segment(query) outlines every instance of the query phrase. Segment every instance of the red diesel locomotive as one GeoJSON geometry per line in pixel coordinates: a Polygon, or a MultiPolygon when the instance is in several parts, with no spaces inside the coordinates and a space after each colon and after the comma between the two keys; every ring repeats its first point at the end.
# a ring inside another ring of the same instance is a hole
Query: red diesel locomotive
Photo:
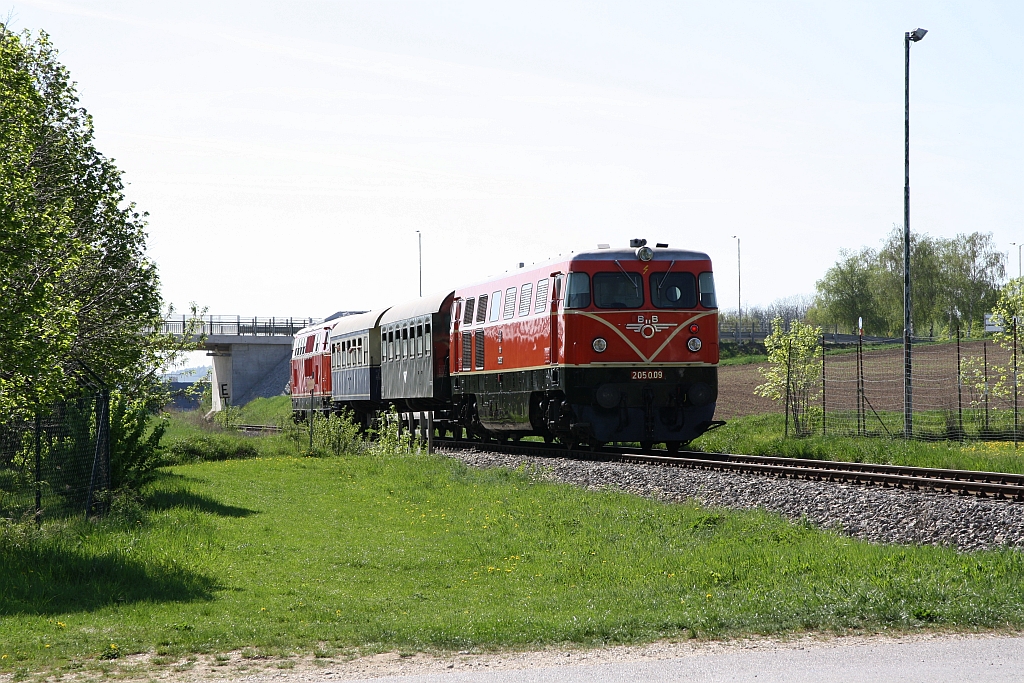
{"type": "Polygon", "coordinates": [[[701,434],[712,425],[717,391],[717,309],[710,258],[703,253],[648,247],[636,240],[632,249],[598,249],[516,272],[506,277],[455,291],[451,331],[452,402],[459,423],[482,436],[511,436],[540,435],[565,442],[598,445],[607,442],[664,442],[671,450],[701,434]]]}
{"type": "MultiPolygon", "coordinates": [[[[596,446],[609,442],[639,442],[646,447],[660,441],[673,451],[713,426],[717,389],[718,335],[717,308],[711,262],[706,254],[633,240],[629,249],[600,248],[516,271],[499,278],[413,301],[340,325],[326,348],[318,345],[327,323],[299,334],[296,349],[311,346],[300,335],[314,335],[312,346],[334,360],[335,389],[329,408],[315,389],[312,410],[351,409],[364,416],[368,406],[383,410],[393,406],[401,412],[429,412],[438,431],[487,439],[541,436],[549,441],[596,446]],[[352,337],[379,340],[379,355],[367,354],[363,362],[345,364],[352,337]],[[346,386],[367,387],[357,395],[341,391],[342,377],[346,386]]],[[[298,414],[309,409],[301,394],[307,354],[293,358],[293,405],[298,414]]]]}

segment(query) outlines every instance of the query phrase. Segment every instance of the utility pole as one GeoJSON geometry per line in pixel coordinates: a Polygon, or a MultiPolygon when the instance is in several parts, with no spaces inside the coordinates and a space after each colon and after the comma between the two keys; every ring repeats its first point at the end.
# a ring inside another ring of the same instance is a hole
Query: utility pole
{"type": "Polygon", "coordinates": [[[736,335],[737,347],[739,343],[739,328],[742,317],[741,304],[741,262],[740,239],[737,235],[731,237],[737,241],[737,274],[738,300],[736,330],[736,335]]]}
{"type": "Polygon", "coordinates": [[[422,297],[422,236],[421,231],[417,230],[418,239],[419,261],[419,296],[422,297]]]}
{"type": "Polygon", "coordinates": [[[905,33],[905,178],[904,201],[904,358],[905,362],[904,375],[904,435],[907,440],[913,437],[912,388],[912,311],[911,286],[910,193],[910,169],[909,152],[910,130],[910,93],[909,89],[910,65],[910,50],[911,42],[919,42],[928,31],[917,27],[914,31],[905,33]]]}

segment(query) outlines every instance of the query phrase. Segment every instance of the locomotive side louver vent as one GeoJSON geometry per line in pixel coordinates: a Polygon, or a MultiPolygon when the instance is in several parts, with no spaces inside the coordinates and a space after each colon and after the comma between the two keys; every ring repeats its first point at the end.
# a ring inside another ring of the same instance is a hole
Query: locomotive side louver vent
{"type": "Polygon", "coordinates": [[[475,362],[474,366],[476,370],[483,370],[485,362],[485,331],[482,329],[476,331],[475,347],[475,362]]]}
{"type": "Polygon", "coordinates": [[[549,288],[549,278],[544,278],[538,282],[537,286],[535,312],[539,313],[545,311],[547,303],[549,288]]]}
{"type": "Polygon", "coordinates": [[[479,304],[476,317],[476,323],[481,323],[486,320],[487,312],[488,294],[484,294],[479,297],[479,304]]]}
{"type": "Polygon", "coordinates": [[[513,317],[515,313],[515,310],[517,287],[511,287],[506,290],[505,297],[503,315],[503,319],[509,319],[513,317]]]}
{"type": "Polygon", "coordinates": [[[474,311],[475,299],[470,298],[465,303],[465,307],[463,319],[463,324],[468,325],[472,324],[474,311]]]}
{"type": "Polygon", "coordinates": [[[469,371],[472,366],[472,352],[473,348],[472,343],[472,332],[462,332],[462,344],[461,367],[460,369],[464,371],[469,371]]]}

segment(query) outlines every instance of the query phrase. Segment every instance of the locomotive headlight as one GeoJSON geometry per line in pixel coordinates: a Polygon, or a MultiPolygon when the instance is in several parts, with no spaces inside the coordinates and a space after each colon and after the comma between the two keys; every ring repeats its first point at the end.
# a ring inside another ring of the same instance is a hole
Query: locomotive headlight
{"type": "Polygon", "coordinates": [[[653,250],[649,247],[643,246],[636,250],[636,254],[638,258],[642,261],[649,261],[653,258],[654,254],[653,250]]]}
{"type": "Polygon", "coordinates": [[[605,339],[600,337],[598,337],[593,340],[592,345],[593,350],[598,353],[603,353],[607,348],[607,343],[605,339]]]}
{"type": "Polygon", "coordinates": [[[687,348],[692,352],[696,352],[700,350],[702,346],[702,343],[700,339],[696,337],[691,337],[687,343],[687,348]]]}

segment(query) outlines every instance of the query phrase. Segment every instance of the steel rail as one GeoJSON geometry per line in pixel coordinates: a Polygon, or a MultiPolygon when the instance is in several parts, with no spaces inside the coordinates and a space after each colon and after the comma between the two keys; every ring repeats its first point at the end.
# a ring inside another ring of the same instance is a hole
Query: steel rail
{"type": "Polygon", "coordinates": [[[644,453],[634,448],[606,448],[595,450],[570,449],[564,446],[534,442],[487,442],[472,440],[435,439],[434,446],[437,450],[473,450],[589,460],[615,461],[718,471],[727,471],[784,478],[878,486],[923,491],[936,491],[1020,501],[1024,500],[1024,475],[981,471],[956,470],[763,456],[755,456],[687,451],[669,455],[644,453]]]}
{"type": "Polygon", "coordinates": [[[277,433],[282,431],[281,426],[267,425],[235,424],[234,428],[238,431],[246,433],[277,433]]]}

